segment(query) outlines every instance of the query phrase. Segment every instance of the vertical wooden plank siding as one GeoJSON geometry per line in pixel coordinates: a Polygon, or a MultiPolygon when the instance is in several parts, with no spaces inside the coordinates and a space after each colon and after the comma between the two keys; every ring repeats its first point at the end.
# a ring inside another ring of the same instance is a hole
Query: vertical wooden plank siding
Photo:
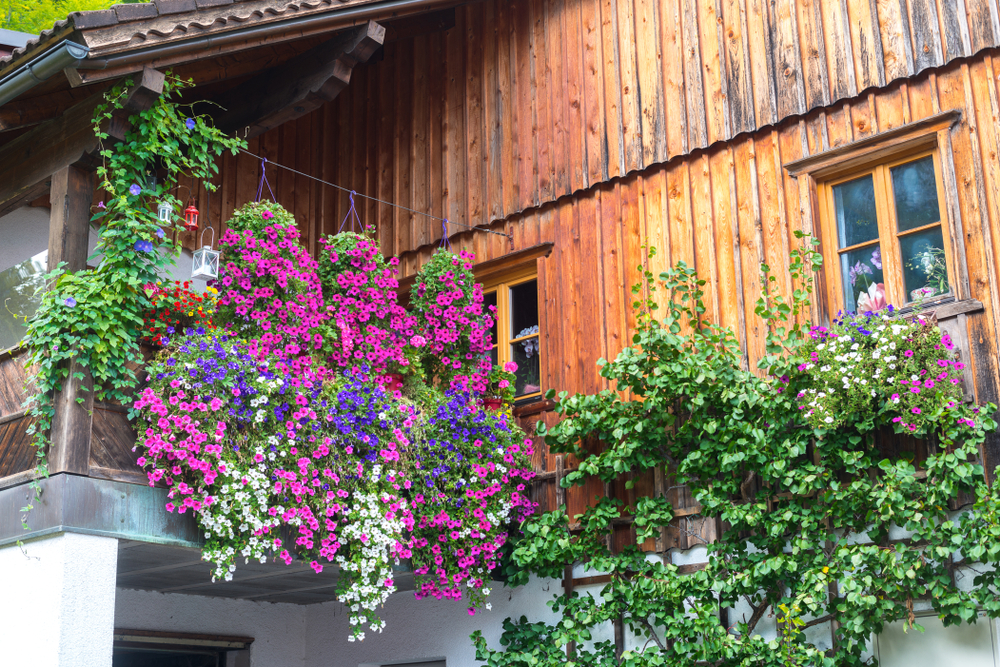
{"type": "MultiPolygon", "coordinates": [[[[803,208],[799,182],[787,175],[781,164],[867,136],[873,126],[886,129],[922,119],[942,109],[961,108],[965,120],[952,131],[957,210],[964,225],[972,295],[987,305],[986,311],[968,316],[970,331],[978,342],[974,351],[983,397],[996,390],[984,378],[995,376],[995,365],[1000,242],[1000,171],[995,121],[1000,112],[992,53],[983,55],[840,104],[827,111],[718,144],[687,158],[680,158],[586,188],[552,202],[505,218],[503,228],[514,231],[514,243],[479,232],[455,232],[455,246],[479,252],[478,260],[486,261],[540,242],[554,242],[553,253],[541,263],[544,292],[541,299],[546,344],[553,352],[544,355],[542,376],[548,388],[572,391],[593,390],[603,386],[594,363],[600,355],[614,355],[628,340],[631,320],[628,288],[640,278],[634,267],[641,262],[644,244],[659,249],[649,267],[656,273],[681,260],[695,267],[706,281],[711,318],[735,329],[749,351],[747,363],[752,368],[763,352],[763,332],[752,308],[760,294],[759,265],[767,261],[778,274],[777,289],[786,294],[795,286],[781,268],[790,249],[798,242],[792,232],[812,229],[814,212],[803,208]]],[[[404,272],[413,272],[434,250],[434,244],[403,249],[404,272]]]]}
{"type": "MultiPolygon", "coordinates": [[[[648,264],[655,274],[682,259],[708,281],[709,317],[735,329],[752,369],[763,352],[763,331],[752,309],[760,294],[759,266],[766,261],[780,274],[797,229],[812,230],[817,222],[802,187],[781,164],[951,109],[961,109],[962,121],[949,133],[954,209],[961,222],[972,295],[986,310],[967,316],[978,395],[995,398],[1000,320],[1000,140],[994,9],[992,0],[775,0],[712,0],[698,4],[681,0],[488,0],[457,8],[454,29],[391,42],[382,61],[356,68],[351,84],[333,104],[251,141],[250,150],[269,159],[268,175],[277,199],[294,213],[313,250],[320,235],[336,231],[347,210],[346,194],[277,167],[276,162],[375,197],[468,224],[512,232],[513,239],[452,227],[452,243],[486,261],[543,242],[555,243],[551,256],[539,261],[540,319],[543,324],[542,378],[547,390],[592,391],[604,386],[594,361],[625,346],[634,323],[628,306],[645,245],[657,247],[657,256],[648,264]]],[[[414,272],[437,246],[439,221],[366,201],[359,209],[365,223],[374,225],[386,251],[401,255],[403,274],[414,272]]],[[[225,159],[207,223],[219,224],[256,193],[261,164],[243,155],[225,159]]],[[[784,293],[797,286],[782,272],[776,285],[784,293]]]]}
{"type": "MultiPolygon", "coordinates": [[[[486,225],[552,202],[615,177],[623,177],[821,108],[832,119],[854,95],[902,81],[1000,44],[996,0],[618,0],[487,0],[457,7],[455,26],[446,32],[400,38],[386,45],[384,59],[355,68],[351,84],[338,99],[310,115],[266,134],[253,146],[274,162],[293,162],[345,187],[472,225],[486,225]]],[[[343,217],[348,197],[271,167],[272,183],[291,194],[283,204],[305,219],[323,217],[302,227],[311,244],[343,217]]],[[[441,228],[411,215],[367,201],[360,215],[395,252],[437,242],[441,228]]],[[[879,98],[866,109],[851,102],[839,119],[852,125],[853,139],[889,127],[879,125],[879,110],[896,103],[879,98]]],[[[239,185],[224,182],[211,219],[222,219],[256,187],[256,176],[239,185]]],[[[241,157],[226,168],[243,171],[248,161],[241,157]]],[[[917,105],[927,103],[912,91],[905,98],[917,105]]],[[[843,133],[820,128],[819,132],[843,137],[843,133]]]]}

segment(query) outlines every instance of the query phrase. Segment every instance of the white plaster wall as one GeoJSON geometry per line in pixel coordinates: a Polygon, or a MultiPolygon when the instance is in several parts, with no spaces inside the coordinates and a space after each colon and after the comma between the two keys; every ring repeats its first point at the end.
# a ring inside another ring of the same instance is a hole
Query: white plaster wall
{"type": "Polygon", "coordinates": [[[177,594],[168,594],[118,588],[115,607],[115,624],[117,628],[128,629],[249,636],[255,638],[250,650],[250,667],[306,667],[306,616],[308,607],[286,604],[279,604],[177,594]]]}
{"type": "Polygon", "coordinates": [[[363,642],[347,642],[350,629],[346,609],[336,602],[307,607],[307,638],[305,667],[369,667],[395,663],[410,663],[445,659],[448,667],[473,667],[478,664],[469,634],[480,629],[491,647],[497,648],[504,618],[525,615],[530,621],[544,620],[551,621],[554,617],[546,603],[562,591],[560,582],[533,579],[527,586],[512,590],[498,585],[490,595],[492,610],[479,610],[471,617],[461,602],[414,599],[413,592],[400,592],[393,595],[381,612],[388,625],[381,634],[368,634],[363,642]]]}
{"type": "MultiPolygon", "coordinates": [[[[22,207],[5,216],[0,217],[0,272],[48,249],[48,241],[50,212],[48,208],[38,207],[22,207]]],[[[91,227],[89,234],[88,257],[92,254],[96,246],[98,238],[97,232],[91,227]]]]}
{"type": "Polygon", "coordinates": [[[22,207],[5,216],[0,219],[0,271],[5,270],[47,249],[48,241],[49,209],[36,207],[22,207]]]}
{"type": "Polygon", "coordinates": [[[22,547],[15,545],[0,548],[0,590],[3,596],[0,606],[0,643],[3,647],[3,664],[39,667],[111,667],[114,620],[117,539],[66,533],[27,543],[22,547]]]}

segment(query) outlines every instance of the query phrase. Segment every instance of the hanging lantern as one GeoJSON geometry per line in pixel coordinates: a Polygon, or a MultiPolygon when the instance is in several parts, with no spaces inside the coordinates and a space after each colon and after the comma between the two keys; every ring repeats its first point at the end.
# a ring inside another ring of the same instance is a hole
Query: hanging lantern
{"type": "Polygon", "coordinates": [[[184,226],[186,231],[196,231],[198,228],[198,220],[199,212],[195,205],[193,197],[184,212],[185,221],[184,226]]]}
{"type": "MultiPolygon", "coordinates": [[[[208,280],[218,278],[220,251],[214,250],[210,241],[210,244],[204,245],[193,253],[192,279],[196,278],[200,278],[208,280]]],[[[210,227],[202,232],[202,244],[204,240],[205,231],[212,229],[212,241],[214,241],[214,230],[210,227]]]]}
{"type": "Polygon", "coordinates": [[[159,204],[158,211],[158,219],[162,222],[168,223],[171,221],[173,214],[173,208],[172,204],[165,200],[159,204]]]}

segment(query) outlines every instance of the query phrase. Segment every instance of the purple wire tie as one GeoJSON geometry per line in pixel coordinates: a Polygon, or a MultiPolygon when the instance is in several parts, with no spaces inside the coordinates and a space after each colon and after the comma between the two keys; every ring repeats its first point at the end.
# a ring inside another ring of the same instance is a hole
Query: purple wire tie
{"type": "Polygon", "coordinates": [[[272,201],[276,201],[274,194],[266,175],[266,168],[267,158],[263,157],[261,160],[261,177],[256,198],[256,202],[260,202],[262,197],[264,185],[266,184],[269,193],[270,193],[272,201]]]}
{"type": "Polygon", "coordinates": [[[447,226],[450,224],[448,219],[444,219],[442,222],[442,235],[440,245],[439,247],[446,247],[450,250],[453,248],[450,242],[448,230],[447,226]]]}
{"type": "Polygon", "coordinates": [[[364,228],[361,223],[360,218],[356,210],[354,196],[355,198],[356,192],[352,190],[349,193],[349,199],[350,205],[347,213],[339,228],[338,233],[343,231],[346,224],[349,218],[351,222],[350,231],[355,231],[355,221],[357,224],[358,233],[364,232],[364,228]]]}

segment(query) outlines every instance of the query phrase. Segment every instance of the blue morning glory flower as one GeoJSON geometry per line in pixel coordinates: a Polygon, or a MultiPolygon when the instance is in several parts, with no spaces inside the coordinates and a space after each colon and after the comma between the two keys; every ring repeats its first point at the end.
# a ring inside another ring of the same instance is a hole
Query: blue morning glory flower
{"type": "Polygon", "coordinates": [[[188,130],[194,129],[196,122],[193,118],[188,118],[186,121],[186,126],[188,130]]]}
{"type": "Polygon", "coordinates": [[[161,239],[162,240],[163,239],[165,235],[164,231],[160,228],[157,228],[156,233],[157,238],[161,239]]]}
{"type": "Polygon", "coordinates": [[[133,196],[137,196],[140,195],[141,191],[141,187],[137,184],[132,184],[129,189],[129,191],[133,196]]]}
{"type": "Polygon", "coordinates": [[[67,297],[64,302],[66,306],[71,308],[76,306],[77,305],[77,301],[72,297],[67,297]]]}
{"type": "Polygon", "coordinates": [[[139,240],[134,243],[134,249],[138,252],[150,252],[154,249],[151,241],[139,240]]]}

